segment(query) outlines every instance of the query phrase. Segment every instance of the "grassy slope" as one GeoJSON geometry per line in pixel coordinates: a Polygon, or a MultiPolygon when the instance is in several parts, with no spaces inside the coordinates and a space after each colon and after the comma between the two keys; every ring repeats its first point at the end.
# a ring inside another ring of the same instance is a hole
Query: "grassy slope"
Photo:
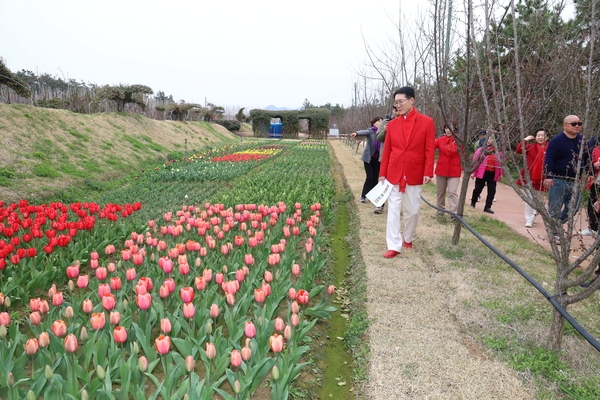
{"type": "Polygon", "coordinates": [[[237,137],[219,125],[202,122],[157,121],[135,114],[113,113],[87,115],[58,110],[19,105],[0,104],[0,201],[14,201],[24,198],[32,200],[46,200],[57,199],[65,201],[81,198],[83,194],[109,189],[120,185],[120,179],[136,173],[151,163],[157,164],[162,160],[183,156],[201,149],[237,140],[237,137]]]}

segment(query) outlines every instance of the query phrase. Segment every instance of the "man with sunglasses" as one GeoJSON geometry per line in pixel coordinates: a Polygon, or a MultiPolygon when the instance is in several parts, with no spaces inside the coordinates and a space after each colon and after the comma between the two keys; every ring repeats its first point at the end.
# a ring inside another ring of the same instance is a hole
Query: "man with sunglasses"
{"type": "MultiPolygon", "coordinates": [[[[585,144],[581,133],[582,123],[579,117],[575,115],[569,115],[564,119],[562,132],[554,137],[548,144],[544,161],[546,176],[544,184],[548,191],[548,209],[551,217],[563,224],[567,222],[569,211],[569,206],[573,193],[577,192],[577,198],[575,202],[575,210],[578,210],[581,204],[581,194],[576,188],[576,176],[584,170],[588,157],[588,150],[584,149],[580,171],[576,170],[581,146],[585,144]]],[[[558,244],[558,238],[555,231],[555,239],[558,244]]]]}

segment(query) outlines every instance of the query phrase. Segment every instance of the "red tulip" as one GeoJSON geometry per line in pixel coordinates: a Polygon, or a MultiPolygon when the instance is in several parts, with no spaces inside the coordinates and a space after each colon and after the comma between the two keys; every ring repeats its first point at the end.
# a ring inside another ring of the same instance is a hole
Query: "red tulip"
{"type": "Polygon", "coordinates": [[[270,337],[270,347],[273,352],[278,353],[282,351],[284,345],[283,336],[281,336],[275,333],[275,334],[270,337]]]}
{"type": "Polygon", "coordinates": [[[230,362],[233,367],[238,367],[242,364],[242,360],[240,352],[237,350],[233,350],[231,353],[230,358],[230,362]]]}
{"type": "Polygon", "coordinates": [[[158,352],[163,355],[168,353],[170,349],[170,339],[168,336],[160,335],[155,341],[155,347],[158,352]]]}
{"type": "Polygon", "coordinates": [[[124,327],[120,326],[118,326],[114,328],[113,332],[113,336],[116,343],[124,343],[127,339],[127,331],[124,327]]]}
{"type": "Polygon", "coordinates": [[[92,313],[90,321],[91,321],[91,323],[92,329],[97,330],[101,329],[105,326],[106,320],[104,312],[99,312],[101,313],[92,313]]]}
{"type": "Polygon", "coordinates": [[[302,289],[298,291],[297,295],[297,299],[298,303],[304,305],[308,303],[309,299],[309,294],[306,290],[302,289]]]}
{"type": "Polygon", "coordinates": [[[67,328],[65,323],[61,320],[55,320],[51,326],[51,330],[57,337],[61,337],[65,335],[66,333],[67,328]]]}
{"type": "Polygon", "coordinates": [[[34,338],[27,340],[25,347],[26,353],[29,355],[33,355],[37,353],[39,347],[38,340],[34,338]]]}

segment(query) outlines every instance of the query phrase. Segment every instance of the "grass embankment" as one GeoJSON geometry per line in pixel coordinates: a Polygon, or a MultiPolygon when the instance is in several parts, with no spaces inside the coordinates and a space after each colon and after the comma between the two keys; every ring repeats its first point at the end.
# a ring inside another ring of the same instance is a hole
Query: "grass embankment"
{"type": "Polygon", "coordinates": [[[92,197],[99,193],[118,188],[148,166],[154,166],[162,160],[180,158],[201,149],[219,144],[236,141],[237,137],[220,125],[201,122],[158,121],[136,114],[115,113],[93,114],[78,114],[63,110],[58,110],[21,105],[0,104],[0,199],[8,203],[23,198],[40,201],[58,199],[67,202],[84,197],[92,197]]]}

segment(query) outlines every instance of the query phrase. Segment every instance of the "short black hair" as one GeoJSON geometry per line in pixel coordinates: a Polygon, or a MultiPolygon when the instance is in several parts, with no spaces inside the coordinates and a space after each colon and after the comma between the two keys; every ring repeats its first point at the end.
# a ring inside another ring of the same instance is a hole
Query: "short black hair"
{"type": "Polygon", "coordinates": [[[479,137],[480,136],[487,135],[487,131],[486,130],[482,130],[478,132],[479,137]]]}
{"type": "Polygon", "coordinates": [[[372,126],[378,121],[383,119],[382,118],[382,117],[377,116],[377,117],[372,118],[370,122],[372,126]]]}
{"type": "Polygon", "coordinates": [[[394,99],[396,95],[399,94],[403,94],[407,97],[405,98],[413,98],[415,97],[415,93],[414,88],[407,86],[397,89],[393,94],[394,99]]]}

